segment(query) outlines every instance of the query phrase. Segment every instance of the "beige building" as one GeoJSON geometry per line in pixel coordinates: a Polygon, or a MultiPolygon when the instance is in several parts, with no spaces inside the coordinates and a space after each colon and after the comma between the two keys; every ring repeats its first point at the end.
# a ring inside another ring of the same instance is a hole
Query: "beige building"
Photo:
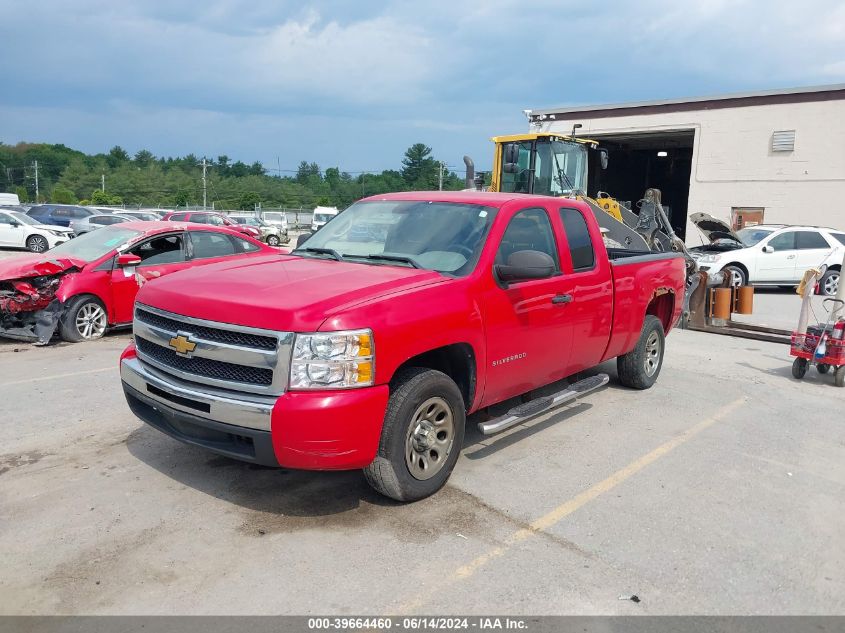
{"type": "Polygon", "coordinates": [[[609,152],[609,168],[600,174],[600,188],[618,199],[636,203],[647,187],[657,187],[663,191],[663,202],[671,211],[671,222],[690,246],[702,243],[701,235],[687,220],[689,213],[706,212],[738,227],[753,223],[810,224],[845,230],[845,84],[696,98],[582,107],[547,108],[528,111],[531,131],[570,134],[578,124],[577,136],[597,139],[609,152]]]}

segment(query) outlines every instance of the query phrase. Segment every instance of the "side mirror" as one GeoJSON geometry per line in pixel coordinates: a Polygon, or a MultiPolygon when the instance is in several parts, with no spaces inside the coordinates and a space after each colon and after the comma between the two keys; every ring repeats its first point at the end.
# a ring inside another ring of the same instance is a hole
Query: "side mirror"
{"type": "Polygon", "coordinates": [[[606,170],[608,166],[608,151],[605,149],[599,149],[598,152],[599,152],[600,164],[602,170],[606,170]]]}
{"type": "Polygon", "coordinates": [[[545,253],[533,250],[524,250],[511,253],[505,265],[499,264],[494,267],[495,274],[502,282],[507,283],[552,277],[556,270],[556,264],[552,257],[545,253]]]}
{"type": "Polygon", "coordinates": [[[762,252],[769,254],[775,252],[774,248],[768,245],[762,247],[762,252]]]}
{"type": "Polygon", "coordinates": [[[296,248],[298,248],[305,244],[305,243],[313,234],[313,232],[307,231],[297,236],[296,241],[296,248]]]}
{"type": "Polygon", "coordinates": [[[140,264],[142,260],[140,256],[134,254],[126,253],[118,255],[116,264],[120,267],[127,267],[136,266],[140,264]]]}
{"type": "Polygon", "coordinates": [[[514,143],[510,143],[505,145],[504,152],[504,163],[518,163],[519,151],[518,145],[514,143]]]}

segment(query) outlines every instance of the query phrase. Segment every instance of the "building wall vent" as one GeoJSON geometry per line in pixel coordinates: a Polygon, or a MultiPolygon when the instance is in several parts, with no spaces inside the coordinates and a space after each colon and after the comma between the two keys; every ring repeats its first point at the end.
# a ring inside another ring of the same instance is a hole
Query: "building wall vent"
{"type": "Polygon", "coordinates": [[[789,152],[794,151],[795,139],[795,130],[784,130],[782,131],[774,131],[772,135],[771,148],[772,152],[789,152]]]}

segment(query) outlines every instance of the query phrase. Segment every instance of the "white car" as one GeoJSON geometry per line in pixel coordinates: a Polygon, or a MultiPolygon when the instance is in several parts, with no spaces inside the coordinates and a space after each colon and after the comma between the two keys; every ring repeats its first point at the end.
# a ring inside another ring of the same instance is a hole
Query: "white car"
{"type": "Polygon", "coordinates": [[[809,226],[765,225],[749,226],[734,232],[728,224],[705,213],[691,214],[690,219],[711,243],[690,249],[701,270],[711,273],[722,271],[730,274],[732,285],[777,286],[794,286],[799,283],[807,269],[827,266],[826,272],[820,281],[820,292],[827,296],[835,296],[839,283],[840,269],[845,251],[845,232],[833,229],[809,226]]]}
{"type": "Polygon", "coordinates": [[[42,224],[24,213],[0,209],[0,247],[10,247],[25,248],[36,253],[44,252],[72,238],[73,234],[72,230],[66,227],[42,224]]]}
{"type": "Polygon", "coordinates": [[[286,213],[282,212],[265,212],[260,216],[265,223],[278,227],[286,233],[288,230],[288,223],[286,213]]]}

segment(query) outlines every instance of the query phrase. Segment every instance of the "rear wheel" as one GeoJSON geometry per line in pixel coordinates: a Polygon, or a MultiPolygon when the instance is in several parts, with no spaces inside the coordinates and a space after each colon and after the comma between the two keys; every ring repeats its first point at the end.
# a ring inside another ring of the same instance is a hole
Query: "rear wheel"
{"type": "Polygon", "coordinates": [[[837,292],[840,279],[840,271],[836,270],[828,270],[822,277],[819,283],[819,289],[821,295],[828,296],[835,296],[837,292]]]}
{"type": "Polygon", "coordinates": [[[67,342],[79,342],[87,340],[93,340],[103,337],[108,324],[108,317],[104,306],[97,298],[90,295],[83,295],[71,299],[64,311],[59,323],[61,337],[67,342]]]}
{"type": "Polygon", "coordinates": [[[792,373],[793,377],[799,380],[803,378],[806,374],[808,367],[808,361],[803,358],[796,358],[793,363],[792,368],[792,373]]]}
{"type": "Polygon", "coordinates": [[[432,495],[446,483],[457,460],[463,443],[465,427],[465,411],[463,397],[453,380],[441,372],[424,368],[410,368],[399,373],[393,380],[378,451],[376,458],[364,471],[368,483],[381,494],[399,501],[414,501],[432,495]]]}
{"type": "Polygon", "coordinates": [[[845,386],[845,365],[839,367],[835,370],[834,377],[834,382],[835,386],[840,387],[845,386]]]}
{"type": "Polygon", "coordinates": [[[653,315],[646,315],[640,337],[634,349],[630,352],[617,358],[617,368],[620,382],[625,386],[636,389],[649,389],[656,381],[661,369],[664,354],[665,342],[663,327],[659,319],[653,315]]]}
{"type": "Polygon", "coordinates": [[[46,252],[49,248],[49,245],[45,237],[38,235],[32,235],[26,239],[26,248],[32,252],[39,253],[46,252]]]}

